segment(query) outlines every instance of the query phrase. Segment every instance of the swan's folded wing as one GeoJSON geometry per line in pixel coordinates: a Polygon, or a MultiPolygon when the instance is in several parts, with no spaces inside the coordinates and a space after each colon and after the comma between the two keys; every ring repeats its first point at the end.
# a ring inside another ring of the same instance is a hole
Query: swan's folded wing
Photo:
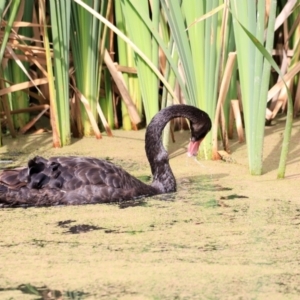
{"type": "Polygon", "coordinates": [[[62,177],[64,182],[63,187],[64,189],[69,190],[81,187],[81,185],[85,185],[106,186],[110,188],[121,189],[130,189],[144,184],[120,167],[113,164],[105,160],[101,160],[93,158],[69,157],[53,157],[48,161],[59,163],[60,165],[59,169],[60,173],[59,177],[62,177]]]}

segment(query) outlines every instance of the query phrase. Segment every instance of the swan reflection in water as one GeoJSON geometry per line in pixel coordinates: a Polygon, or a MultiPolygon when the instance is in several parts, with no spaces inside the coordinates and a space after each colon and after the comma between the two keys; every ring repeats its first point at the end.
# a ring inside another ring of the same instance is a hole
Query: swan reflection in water
{"type": "Polygon", "coordinates": [[[70,205],[116,202],[167,193],[176,192],[176,181],[169,164],[168,154],[162,144],[161,138],[162,132],[167,122],[176,117],[184,117],[190,121],[191,137],[188,149],[188,155],[193,157],[197,154],[200,144],[211,128],[211,121],[207,113],[197,108],[187,105],[173,105],[162,110],[154,116],[146,130],[145,145],[146,154],[150,164],[153,180],[150,185],[145,184],[121,168],[105,160],[86,157],[53,157],[48,159],[38,156],[28,161],[27,167],[3,171],[0,175],[0,204],[12,206],[28,205],[33,206],[70,205]]]}

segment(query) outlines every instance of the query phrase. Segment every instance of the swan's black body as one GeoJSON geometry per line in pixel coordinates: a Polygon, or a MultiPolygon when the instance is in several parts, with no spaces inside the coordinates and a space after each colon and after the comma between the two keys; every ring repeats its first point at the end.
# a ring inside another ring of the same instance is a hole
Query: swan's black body
{"type": "Polygon", "coordinates": [[[172,192],[176,191],[176,181],[169,165],[168,155],[161,142],[161,133],[167,122],[171,119],[177,117],[184,117],[190,120],[191,128],[191,141],[189,149],[193,149],[191,155],[195,155],[201,141],[211,128],[211,121],[206,113],[194,107],[186,105],[175,105],[160,111],[152,120],[147,128],[145,149],[150,164],[153,177],[152,185],[147,185],[132,176],[121,168],[107,161],[93,158],[77,157],[53,157],[47,160],[41,157],[36,157],[29,161],[27,167],[11,170],[4,170],[0,175],[0,204],[12,206],[26,205],[39,206],[46,206],[63,204],[68,205],[114,202],[133,199],[140,197],[172,192]]]}

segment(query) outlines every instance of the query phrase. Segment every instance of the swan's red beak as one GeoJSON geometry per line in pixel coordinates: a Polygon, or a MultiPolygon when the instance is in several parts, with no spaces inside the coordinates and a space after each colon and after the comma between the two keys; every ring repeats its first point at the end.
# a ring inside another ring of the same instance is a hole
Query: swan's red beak
{"type": "Polygon", "coordinates": [[[198,152],[200,145],[202,141],[202,139],[198,141],[190,141],[189,146],[188,144],[188,149],[187,153],[189,157],[194,156],[196,156],[198,152]]]}

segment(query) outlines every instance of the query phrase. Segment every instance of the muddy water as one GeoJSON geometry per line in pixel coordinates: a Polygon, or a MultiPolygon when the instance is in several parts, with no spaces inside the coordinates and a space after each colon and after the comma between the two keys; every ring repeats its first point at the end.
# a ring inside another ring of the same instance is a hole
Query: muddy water
{"type": "MultiPolygon", "coordinates": [[[[299,299],[300,295],[300,240],[299,236],[300,220],[299,182],[300,178],[299,147],[294,136],[292,150],[287,170],[287,180],[275,180],[279,153],[274,150],[280,136],[273,128],[266,140],[266,173],[259,177],[248,176],[245,147],[234,143],[233,163],[201,161],[197,162],[183,155],[186,145],[186,133],[177,133],[177,144],[171,147],[171,164],[178,183],[178,193],[119,204],[65,207],[0,209],[0,299],[45,299],[47,294],[59,299],[147,299],[299,299]]],[[[102,141],[91,139],[75,141],[71,146],[56,150],[52,149],[49,135],[30,136],[16,141],[5,140],[6,146],[0,149],[2,156],[12,158],[15,165],[22,164],[31,156],[42,153],[46,156],[59,155],[85,155],[108,158],[121,165],[135,176],[148,180],[150,173],[143,149],[143,132],[129,133],[115,132],[115,139],[104,137],[102,141]]]]}

